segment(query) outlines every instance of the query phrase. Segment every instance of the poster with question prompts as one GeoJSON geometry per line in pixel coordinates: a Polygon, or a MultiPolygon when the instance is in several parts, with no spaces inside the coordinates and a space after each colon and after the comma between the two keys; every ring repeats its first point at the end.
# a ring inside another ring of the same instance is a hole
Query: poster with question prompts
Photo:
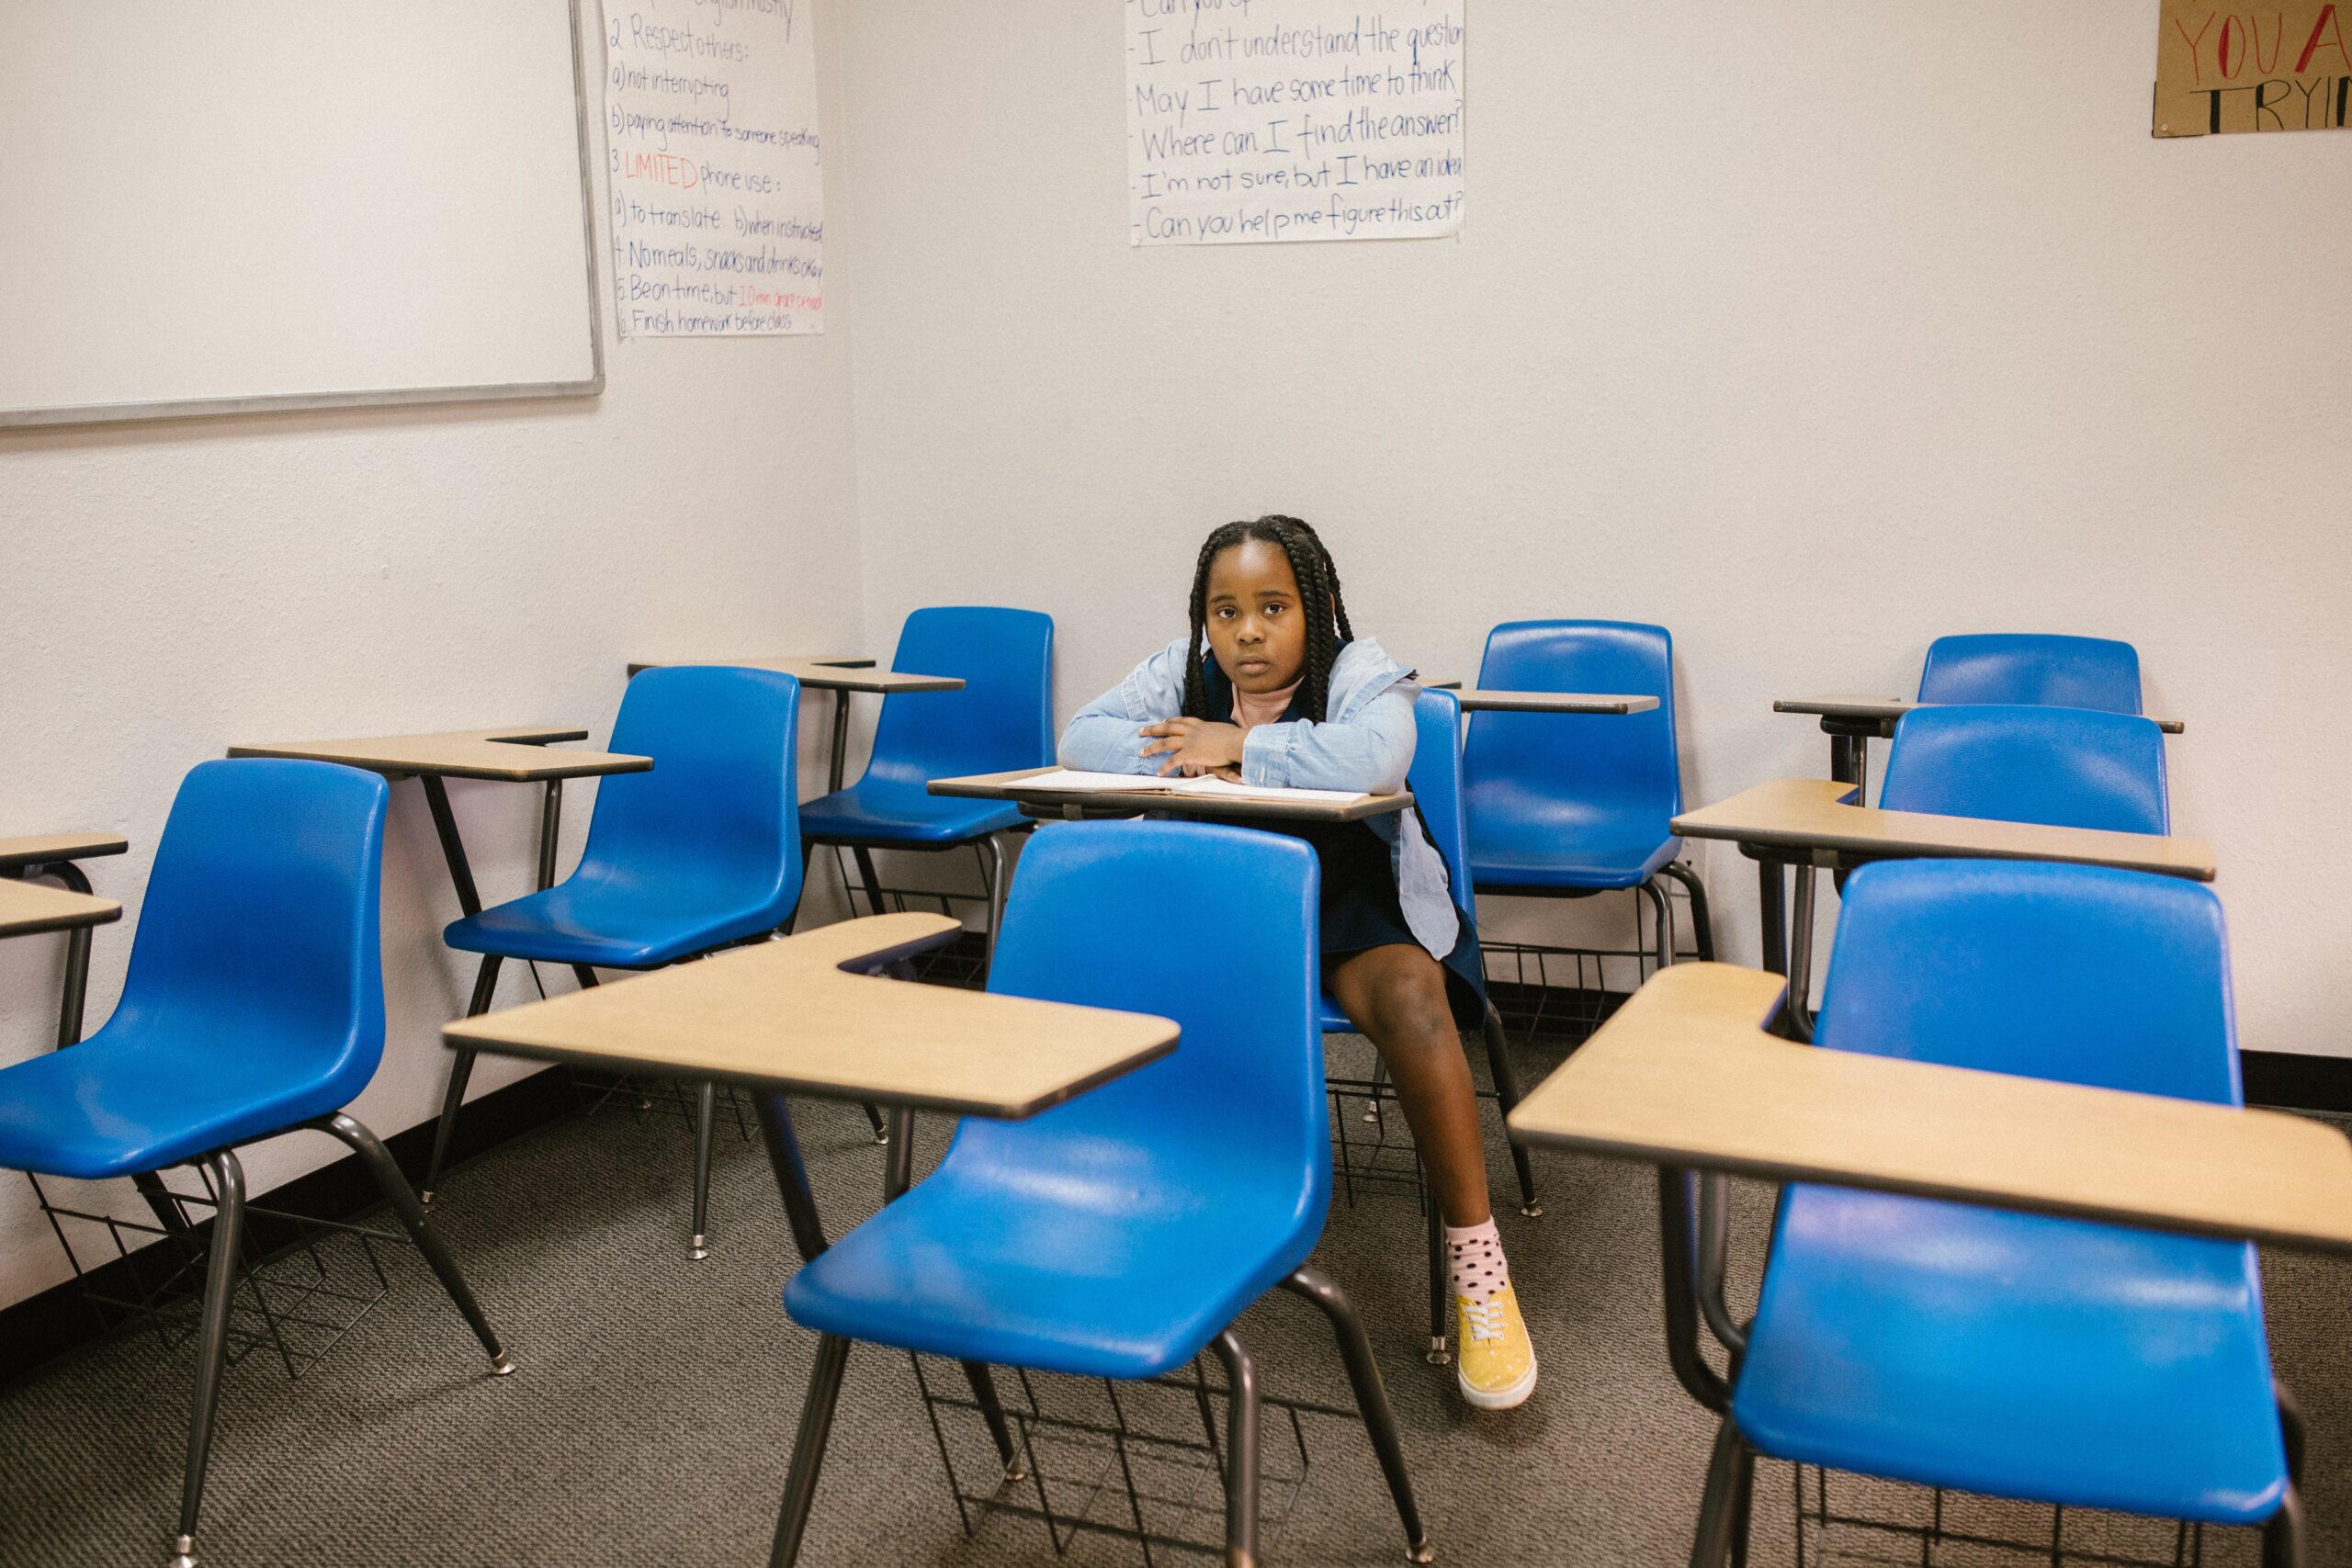
{"type": "Polygon", "coordinates": [[[1419,238],[1459,233],[1464,222],[1464,0],[1125,0],[1131,244],[1148,245],[1419,238]]]}
{"type": "Polygon", "coordinates": [[[811,0],[604,0],[605,116],[609,224],[618,328],[624,337],[820,333],[823,321],[823,207],[811,0]]]}

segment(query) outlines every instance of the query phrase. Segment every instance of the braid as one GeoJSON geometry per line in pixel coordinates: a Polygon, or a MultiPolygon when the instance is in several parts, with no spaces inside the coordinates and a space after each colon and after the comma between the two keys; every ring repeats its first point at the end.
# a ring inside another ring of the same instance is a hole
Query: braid
{"type": "Polygon", "coordinates": [[[1231,523],[1214,529],[1200,549],[1189,600],[1190,637],[1186,647],[1182,716],[1209,719],[1205,688],[1201,670],[1202,648],[1205,636],[1205,616],[1208,575],[1216,555],[1250,536],[1250,524],[1231,523]]]}
{"type": "Polygon", "coordinates": [[[1319,720],[1328,716],[1330,673],[1337,653],[1337,636],[1327,572],[1319,540],[1293,519],[1268,518],[1291,565],[1300,588],[1300,613],[1306,621],[1306,655],[1300,694],[1305,712],[1319,720]]]}
{"type": "Polygon", "coordinates": [[[1340,581],[1332,557],[1312,526],[1299,518],[1281,518],[1304,536],[1318,555],[1329,593],[1333,615],[1341,641],[1353,641],[1354,636],[1342,596],[1340,581]]]}
{"type": "Polygon", "coordinates": [[[1190,638],[1184,673],[1183,716],[1205,719],[1219,716],[1209,715],[1199,652],[1204,637],[1208,576],[1212,563],[1224,550],[1251,540],[1275,545],[1284,552],[1299,588],[1300,612],[1306,621],[1306,651],[1300,689],[1302,706],[1318,720],[1328,717],[1330,679],[1340,640],[1354,637],[1340,595],[1338,577],[1327,548],[1310,525],[1296,518],[1272,513],[1253,521],[1228,523],[1214,530],[1201,547],[1190,599],[1190,638]]]}

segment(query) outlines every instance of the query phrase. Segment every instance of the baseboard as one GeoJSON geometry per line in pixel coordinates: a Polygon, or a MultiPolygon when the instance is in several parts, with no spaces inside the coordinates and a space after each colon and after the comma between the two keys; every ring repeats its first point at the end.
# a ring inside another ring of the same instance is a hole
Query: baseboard
{"type": "MultiPolygon", "coordinates": [[[[103,1325],[85,1297],[85,1281],[76,1278],[0,1310],[0,1386],[16,1382],[37,1369],[104,1337],[103,1325]]],[[[567,1072],[560,1068],[536,1074],[468,1102],[453,1140],[449,1165],[453,1169],[580,1109],[567,1072]]],[[[255,1197],[255,1202],[308,1219],[347,1221],[380,1202],[379,1194],[356,1156],[348,1156],[255,1197]]],[[[413,1181],[420,1178],[430,1151],[434,1122],[429,1121],[386,1139],[388,1146],[413,1181]]],[[[136,1293],[130,1264],[119,1259],[92,1271],[91,1280],[107,1294],[136,1293]]]]}
{"type": "Polygon", "coordinates": [[[2241,1051],[2240,1059],[2245,1098],[2249,1104],[2282,1109],[2352,1115],[2352,1058],[2282,1052],[2241,1051]]]}

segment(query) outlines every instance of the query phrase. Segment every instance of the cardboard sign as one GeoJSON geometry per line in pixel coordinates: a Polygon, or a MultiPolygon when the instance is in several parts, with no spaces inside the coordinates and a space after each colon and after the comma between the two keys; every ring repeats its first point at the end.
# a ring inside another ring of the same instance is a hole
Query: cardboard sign
{"type": "Polygon", "coordinates": [[[2218,4],[2213,0],[2162,0],[2153,134],[2162,138],[2264,131],[2341,129],[2352,122],[2352,5],[2332,0],[2284,0],[2257,6],[2218,4]]]}

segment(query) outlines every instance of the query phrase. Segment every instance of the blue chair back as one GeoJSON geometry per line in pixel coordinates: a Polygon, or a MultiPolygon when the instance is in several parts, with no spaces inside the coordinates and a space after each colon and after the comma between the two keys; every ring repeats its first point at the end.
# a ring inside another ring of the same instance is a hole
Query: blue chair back
{"type": "Polygon", "coordinates": [[[240,759],[200,762],[184,777],[157,846],[120,998],[103,1033],[157,1027],[192,1037],[233,1039],[242,1067],[255,1079],[325,1079],[322,1094],[339,1105],[365,1089],[379,1060],[385,1027],[379,921],[382,836],[390,790],[382,777],[339,765],[293,760],[240,759]]]}
{"type": "Polygon", "coordinates": [[[2222,905],[2208,887],[2180,879],[2106,868],[2041,863],[1919,860],[1872,863],[1848,880],[1815,1040],[1820,1045],[2071,1083],[2235,1105],[2242,1103],[2222,905]]]}
{"type": "Polygon", "coordinates": [[[627,685],[610,740],[614,751],[652,757],[652,770],[601,778],[585,848],[572,880],[660,886],[687,907],[761,906],[781,926],[798,897],[801,875],[796,752],[799,683],[781,672],[733,667],[674,667],[643,671],[627,685]]]}
{"type": "Polygon", "coordinates": [[[1659,836],[1681,807],[1672,690],[1672,644],[1666,627],[1644,624],[1584,620],[1509,622],[1492,628],[1482,660],[1477,684],[1483,689],[1645,694],[1658,698],[1657,709],[1631,716],[1581,716],[1481,712],[1471,715],[1462,760],[1467,810],[1474,818],[1542,818],[1548,831],[1566,836],[1605,818],[1636,814],[1655,819],[1659,836]]]}
{"type": "Polygon", "coordinates": [[[2141,673],[2135,648],[2123,641],[2068,636],[2032,634],[1987,634],[1942,637],[1931,643],[1923,670],[1917,700],[1936,704],[2002,704],[2075,707],[2133,715],[2141,713],[2141,673]]]}
{"type": "Polygon", "coordinates": [[[1049,692],[1054,622],[1043,613],[999,607],[932,607],[915,610],[906,618],[892,662],[894,671],[963,678],[967,685],[952,692],[895,694],[884,698],[865,778],[925,790],[931,779],[1050,765],[1055,758],[1049,692]]]}
{"type": "Polygon", "coordinates": [[[2077,828],[2159,834],[2169,832],[2164,738],[2154,719],[2079,708],[1990,705],[1955,705],[1913,709],[1899,721],[1886,764],[1879,804],[1884,808],[2077,828]]]}
{"type": "Polygon", "coordinates": [[[1023,1123],[966,1120],[947,1157],[1033,1170],[1049,1167],[1113,1198],[1155,1191],[1227,1190],[1254,1209],[1281,1202],[1296,1252],[1264,1285],[1288,1273],[1318,1236],[1328,1206],[1331,1163],[1318,1012],[1318,863],[1304,840],[1262,831],[1194,822],[1047,823],[1023,852],[988,980],[990,992],[1167,1016],[1181,1024],[1182,1042],[1171,1055],[1023,1123]]]}
{"type": "Polygon", "coordinates": [[[1476,908],[1468,874],[1469,844],[1466,814],[1464,809],[1461,712],[1458,699],[1453,692],[1424,690],[1416,700],[1416,749],[1407,782],[1422,820],[1442,858],[1456,907],[1475,934],[1476,908]]]}

